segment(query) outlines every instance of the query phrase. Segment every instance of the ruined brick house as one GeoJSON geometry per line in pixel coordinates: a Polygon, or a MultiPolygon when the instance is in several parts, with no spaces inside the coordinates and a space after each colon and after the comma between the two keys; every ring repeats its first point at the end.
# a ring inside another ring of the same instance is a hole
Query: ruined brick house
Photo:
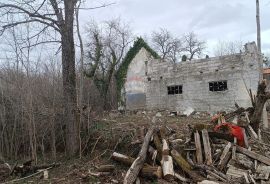
{"type": "Polygon", "coordinates": [[[155,59],[148,50],[143,47],[137,52],[128,66],[124,88],[124,93],[127,110],[145,109],[149,110],[156,109],[165,109],[175,111],[183,111],[190,107],[197,111],[203,111],[214,112],[222,110],[232,110],[235,106],[235,102],[243,107],[247,107],[251,105],[250,98],[248,92],[249,88],[256,95],[260,71],[257,56],[257,48],[255,42],[245,44],[245,51],[237,54],[204,59],[200,59],[173,64],[159,59],[155,59]]]}

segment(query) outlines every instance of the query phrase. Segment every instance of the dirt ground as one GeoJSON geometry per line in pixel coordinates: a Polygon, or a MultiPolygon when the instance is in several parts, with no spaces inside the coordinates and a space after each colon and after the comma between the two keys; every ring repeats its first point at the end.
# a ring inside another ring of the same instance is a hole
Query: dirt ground
{"type": "MultiPolygon", "coordinates": [[[[81,159],[77,158],[67,159],[66,157],[58,155],[57,163],[61,164],[60,166],[49,170],[49,179],[46,180],[42,179],[42,174],[35,176],[19,182],[17,183],[51,183],[55,184],[57,183],[61,184],[82,183],[122,183],[124,177],[128,167],[116,162],[111,159],[111,156],[114,151],[130,156],[136,157],[142,145],[134,143],[138,140],[139,131],[143,127],[147,128],[152,122],[154,116],[156,125],[165,125],[176,132],[174,139],[182,139],[184,143],[190,134],[189,127],[198,124],[204,123],[206,124],[210,122],[210,115],[206,113],[196,113],[187,117],[171,115],[168,111],[154,112],[139,111],[137,112],[130,112],[123,114],[116,112],[109,112],[94,119],[92,124],[93,132],[93,137],[87,141],[87,148],[83,148],[87,154],[83,155],[81,159]],[[96,177],[94,176],[84,176],[91,172],[95,172],[97,167],[106,164],[114,164],[116,168],[110,175],[96,177]]],[[[160,181],[148,179],[142,179],[141,183],[153,184],[156,183],[165,183],[165,181],[160,181]]],[[[50,163],[49,159],[46,163],[50,163]]]]}

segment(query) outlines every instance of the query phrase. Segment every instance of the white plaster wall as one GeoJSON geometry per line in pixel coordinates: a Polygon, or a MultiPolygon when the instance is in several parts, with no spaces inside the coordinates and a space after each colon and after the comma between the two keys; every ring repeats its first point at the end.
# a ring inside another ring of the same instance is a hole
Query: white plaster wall
{"type": "Polygon", "coordinates": [[[142,48],[133,59],[128,68],[127,76],[125,85],[126,97],[126,105],[127,109],[138,109],[145,108],[146,98],[146,79],[147,81],[146,70],[147,66],[146,65],[149,61],[151,57],[151,56],[147,51],[145,48],[142,48]]]}

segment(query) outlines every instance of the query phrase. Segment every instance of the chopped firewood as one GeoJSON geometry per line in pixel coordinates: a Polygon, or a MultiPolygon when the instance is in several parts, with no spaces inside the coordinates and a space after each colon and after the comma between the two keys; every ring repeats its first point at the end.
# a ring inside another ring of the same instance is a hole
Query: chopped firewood
{"type": "Polygon", "coordinates": [[[239,146],[238,147],[237,145],[236,150],[239,152],[248,156],[261,162],[269,166],[270,166],[270,158],[264,156],[249,150],[239,146]]]}
{"type": "Polygon", "coordinates": [[[236,159],[232,161],[237,165],[237,166],[242,168],[247,169],[253,170],[254,169],[254,165],[251,159],[245,155],[240,153],[236,153],[236,159]]]}
{"type": "Polygon", "coordinates": [[[175,177],[176,178],[182,182],[190,182],[190,180],[184,177],[177,173],[174,173],[175,177]]]}
{"type": "Polygon", "coordinates": [[[138,174],[143,166],[146,158],[146,156],[148,149],[149,143],[154,131],[154,127],[152,126],[148,131],[144,139],[144,141],[140,152],[138,156],[132,164],[130,168],[127,172],[123,183],[126,184],[130,184],[135,182],[138,174]]]}
{"type": "Polygon", "coordinates": [[[200,136],[197,130],[194,134],[194,137],[196,149],[196,154],[197,162],[198,164],[202,164],[203,163],[202,150],[200,138],[200,136]]]}
{"type": "Polygon", "coordinates": [[[270,173],[270,166],[265,166],[261,164],[257,167],[255,176],[254,178],[258,180],[258,179],[267,180],[269,179],[270,173]]]}
{"type": "Polygon", "coordinates": [[[211,148],[210,144],[209,137],[208,133],[206,129],[204,129],[203,131],[202,129],[202,134],[204,149],[205,156],[206,162],[207,165],[211,165],[212,163],[212,157],[211,148]]]}
{"type": "Polygon", "coordinates": [[[163,144],[162,149],[162,155],[169,155],[170,150],[167,142],[164,138],[162,141],[162,146],[163,144]]]}
{"type": "Polygon", "coordinates": [[[230,158],[231,154],[230,150],[232,145],[230,141],[225,147],[220,158],[220,160],[217,167],[221,170],[223,170],[225,166],[228,162],[230,158]]]}
{"type": "Polygon", "coordinates": [[[171,156],[169,155],[170,151],[169,146],[165,138],[163,138],[162,141],[163,146],[162,149],[162,159],[161,164],[162,166],[164,179],[168,180],[169,181],[173,180],[174,179],[174,175],[173,160],[171,156]]]}
{"type": "Polygon", "coordinates": [[[165,180],[172,181],[174,178],[174,174],[173,161],[171,156],[167,155],[163,155],[162,162],[161,161],[162,165],[163,175],[165,180]]]}
{"type": "Polygon", "coordinates": [[[244,176],[246,183],[250,183],[248,176],[248,172],[247,170],[243,170],[235,167],[233,166],[229,166],[229,170],[228,168],[226,175],[231,178],[240,178],[244,176]]]}
{"type": "Polygon", "coordinates": [[[98,167],[97,170],[99,172],[112,172],[115,168],[115,166],[113,165],[102,165],[98,167]]]}
{"type": "Polygon", "coordinates": [[[157,153],[158,153],[156,149],[155,149],[151,146],[149,146],[148,151],[150,158],[151,164],[154,165],[156,164],[157,153]]]}
{"type": "Polygon", "coordinates": [[[213,177],[217,180],[219,180],[224,182],[228,181],[227,180],[221,177],[217,174],[209,170],[206,170],[207,174],[211,175],[213,177]]]}
{"type": "Polygon", "coordinates": [[[210,171],[216,174],[217,175],[219,176],[217,177],[223,178],[220,180],[224,181],[227,181],[228,180],[226,175],[216,169],[215,167],[202,164],[198,165],[200,164],[194,164],[194,168],[196,168],[202,170],[206,172],[210,171]]]}
{"type": "Polygon", "coordinates": [[[156,131],[153,136],[153,138],[154,144],[157,150],[157,158],[160,162],[162,158],[162,144],[158,135],[156,131]]]}
{"type": "Polygon", "coordinates": [[[178,166],[186,173],[195,181],[201,181],[205,179],[197,173],[198,172],[192,171],[192,166],[179,154],[176,150],[172,150],[171,153],[172,156],[178,166]]]}
{"type": "MultiPolygon", "coordinates": [[[[140,175],[147,177],[154,178],[161,178],[162,176],[162,168],[159,166],[150,166],[149,164],[145,163],[144,164],[144,165],[140,172],[140,175]]],[[[134,163],[135,158],[129,157],[125,155],[118,153],[114,152],[111,158],[128,166],[132,165],[133,161],[134,163]]]]}

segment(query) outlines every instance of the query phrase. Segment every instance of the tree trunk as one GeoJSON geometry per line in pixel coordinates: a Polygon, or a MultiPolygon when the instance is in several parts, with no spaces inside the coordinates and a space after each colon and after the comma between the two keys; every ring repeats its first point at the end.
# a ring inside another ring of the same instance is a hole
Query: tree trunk
{"type": "Polygon", "coordinates": [[[78,118],[76,92],[76,85],[75,62],[75,56],[74,39],[73,30],[74,12],[75,0],[65,0],[65,22],[61,29],[62,55],[62,62],[63,84],[63,94],[64,116],[64,121],[66,124],[66,146],[67,154],[70,156],[74,155],[78,150],[79,146],[78,129],[78,121],[77,123],[78,118]]]}

